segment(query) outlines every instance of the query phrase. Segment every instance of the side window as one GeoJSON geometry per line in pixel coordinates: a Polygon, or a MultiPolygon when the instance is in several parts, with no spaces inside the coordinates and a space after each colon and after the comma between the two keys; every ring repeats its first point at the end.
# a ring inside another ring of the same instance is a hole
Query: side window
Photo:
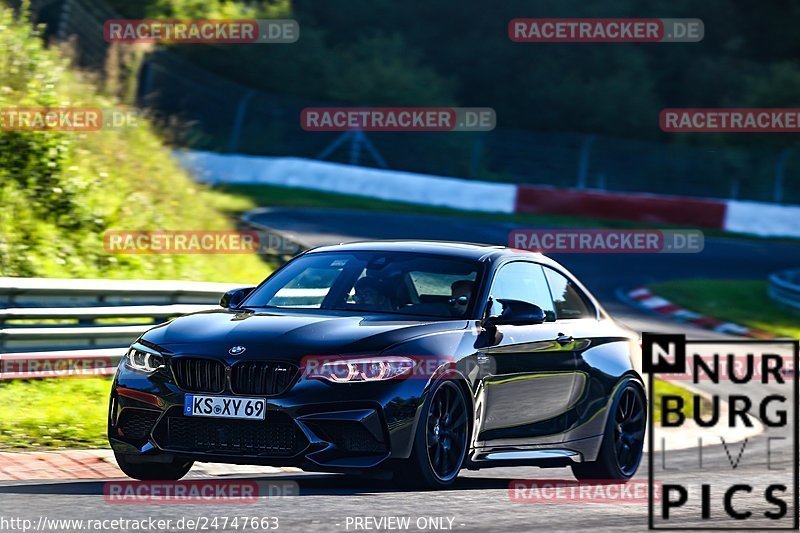
{"type": "Polygon", "coordinates": [[[561,319],[593,318],[596,316],[594,308],[580,290],[576,287],[574,283],[556,271],[549,268],[544,268],[552,296],[555,306],[556,315],[561,319]]]}
{"type": "Polygon", "coordinates": [[[498,315],[503,311],[498,299],[510,299],[519,300],[534,304],[542,308],[545,312],[547,322],[555,320],[555,311],[543,270],[541,266],[534,263],[515,261],[501,267],[495,276],[490,294],[493,298],[492,307],[490,311],[490,315],[498,315]]]}

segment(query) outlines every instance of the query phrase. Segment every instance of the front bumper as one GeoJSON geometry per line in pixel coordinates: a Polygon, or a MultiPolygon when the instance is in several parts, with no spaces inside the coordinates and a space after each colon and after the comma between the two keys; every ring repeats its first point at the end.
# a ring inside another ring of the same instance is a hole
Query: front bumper
{"type": "MultiPolygon", "coordinates": [[[[423,404],[428,385],[427,381],[413,378],[369,383],[337,384],[316,380],[300,380],[286,392],[276,397],[267,397],[266,419],[259,421],[184,416],[183,412],[184,396],[190,393],[180,390],[167,373],[144,374],[130,369],[123,363],[119,368],[112,388],[108,425],[109,441],[115,452],[144,460],[175,456],[200,461],[299,467],[311,470],[349,470],[375,467],[390,459],[406,458],[410,455],[419,407],[423,404]]],[[[219,395],[238,396],[227,390],[219,395]]]]}

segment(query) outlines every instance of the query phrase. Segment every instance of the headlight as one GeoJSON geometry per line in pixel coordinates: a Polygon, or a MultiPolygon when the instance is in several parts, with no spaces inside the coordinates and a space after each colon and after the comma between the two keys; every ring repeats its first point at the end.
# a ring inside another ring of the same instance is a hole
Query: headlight
{"type": "Polygon", "coordinates": [[[416,363],[412,358],[398,356],[386,356],[382,357],[371,357],[340,359],[317,357],[309,357],[304,360],[303,371],[304,376],[309,379],[322,379],[339,383],[349,383],[387,380],[396,378],[409,374],[416,363]]]}
{"type": "Polygon", "coordinates": [[[127,366],[135,370],[145,372],[153,372],[164,367],[165,363],[164,357],[154,350],[137,343],[134,343],[126,354],[126,362],[127,366]]]}

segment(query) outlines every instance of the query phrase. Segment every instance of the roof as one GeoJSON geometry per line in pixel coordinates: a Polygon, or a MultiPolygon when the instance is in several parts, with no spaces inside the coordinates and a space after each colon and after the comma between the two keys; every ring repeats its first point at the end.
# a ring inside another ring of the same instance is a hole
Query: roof
{"type": "Polygon", "coordinates": [[[378,240],[346,243],[318,247],[311,250],[310,253],[344,251],[372,251],[395,252],[409,252],[445,255],[475,260],[479,260],[490,257],[496,258],[511,255],[525,255],[534,256],[539,260],[545,259],[541,254],[494,245],[459,242],[436,241],[394,240],[378,240]]]}

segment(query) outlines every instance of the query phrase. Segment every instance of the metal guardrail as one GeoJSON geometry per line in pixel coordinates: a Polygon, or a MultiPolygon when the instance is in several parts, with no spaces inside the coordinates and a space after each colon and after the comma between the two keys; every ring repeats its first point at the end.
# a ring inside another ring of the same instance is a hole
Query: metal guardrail
{"type": "Polygon", "coordinates": [[[172,281],[102,280],[84,280],[41,278],[20,278],[0,277],[0,307],[74,307],[82,305],[121,305],[172,304],[180,303],[191,304],[217,304],[222,293],[241,284],[172,281]]]}
{"type": "Polygon", "coordinates": [[[130,344],[143,332],[155,325],[184,314],[217,307],[222,293],[238,286],[234,284],[172,281],[131,281],[12,278],[0,278],[0,379],[43,377],[58,375],[110,374],[130,344]]]}
{"type": "Polygon", "coordinates": [[[789,270],[776,273],[769,276],[768,294],[775,302],[784,307],[795,312],[800,313],[800,270],[789,270]]]}

